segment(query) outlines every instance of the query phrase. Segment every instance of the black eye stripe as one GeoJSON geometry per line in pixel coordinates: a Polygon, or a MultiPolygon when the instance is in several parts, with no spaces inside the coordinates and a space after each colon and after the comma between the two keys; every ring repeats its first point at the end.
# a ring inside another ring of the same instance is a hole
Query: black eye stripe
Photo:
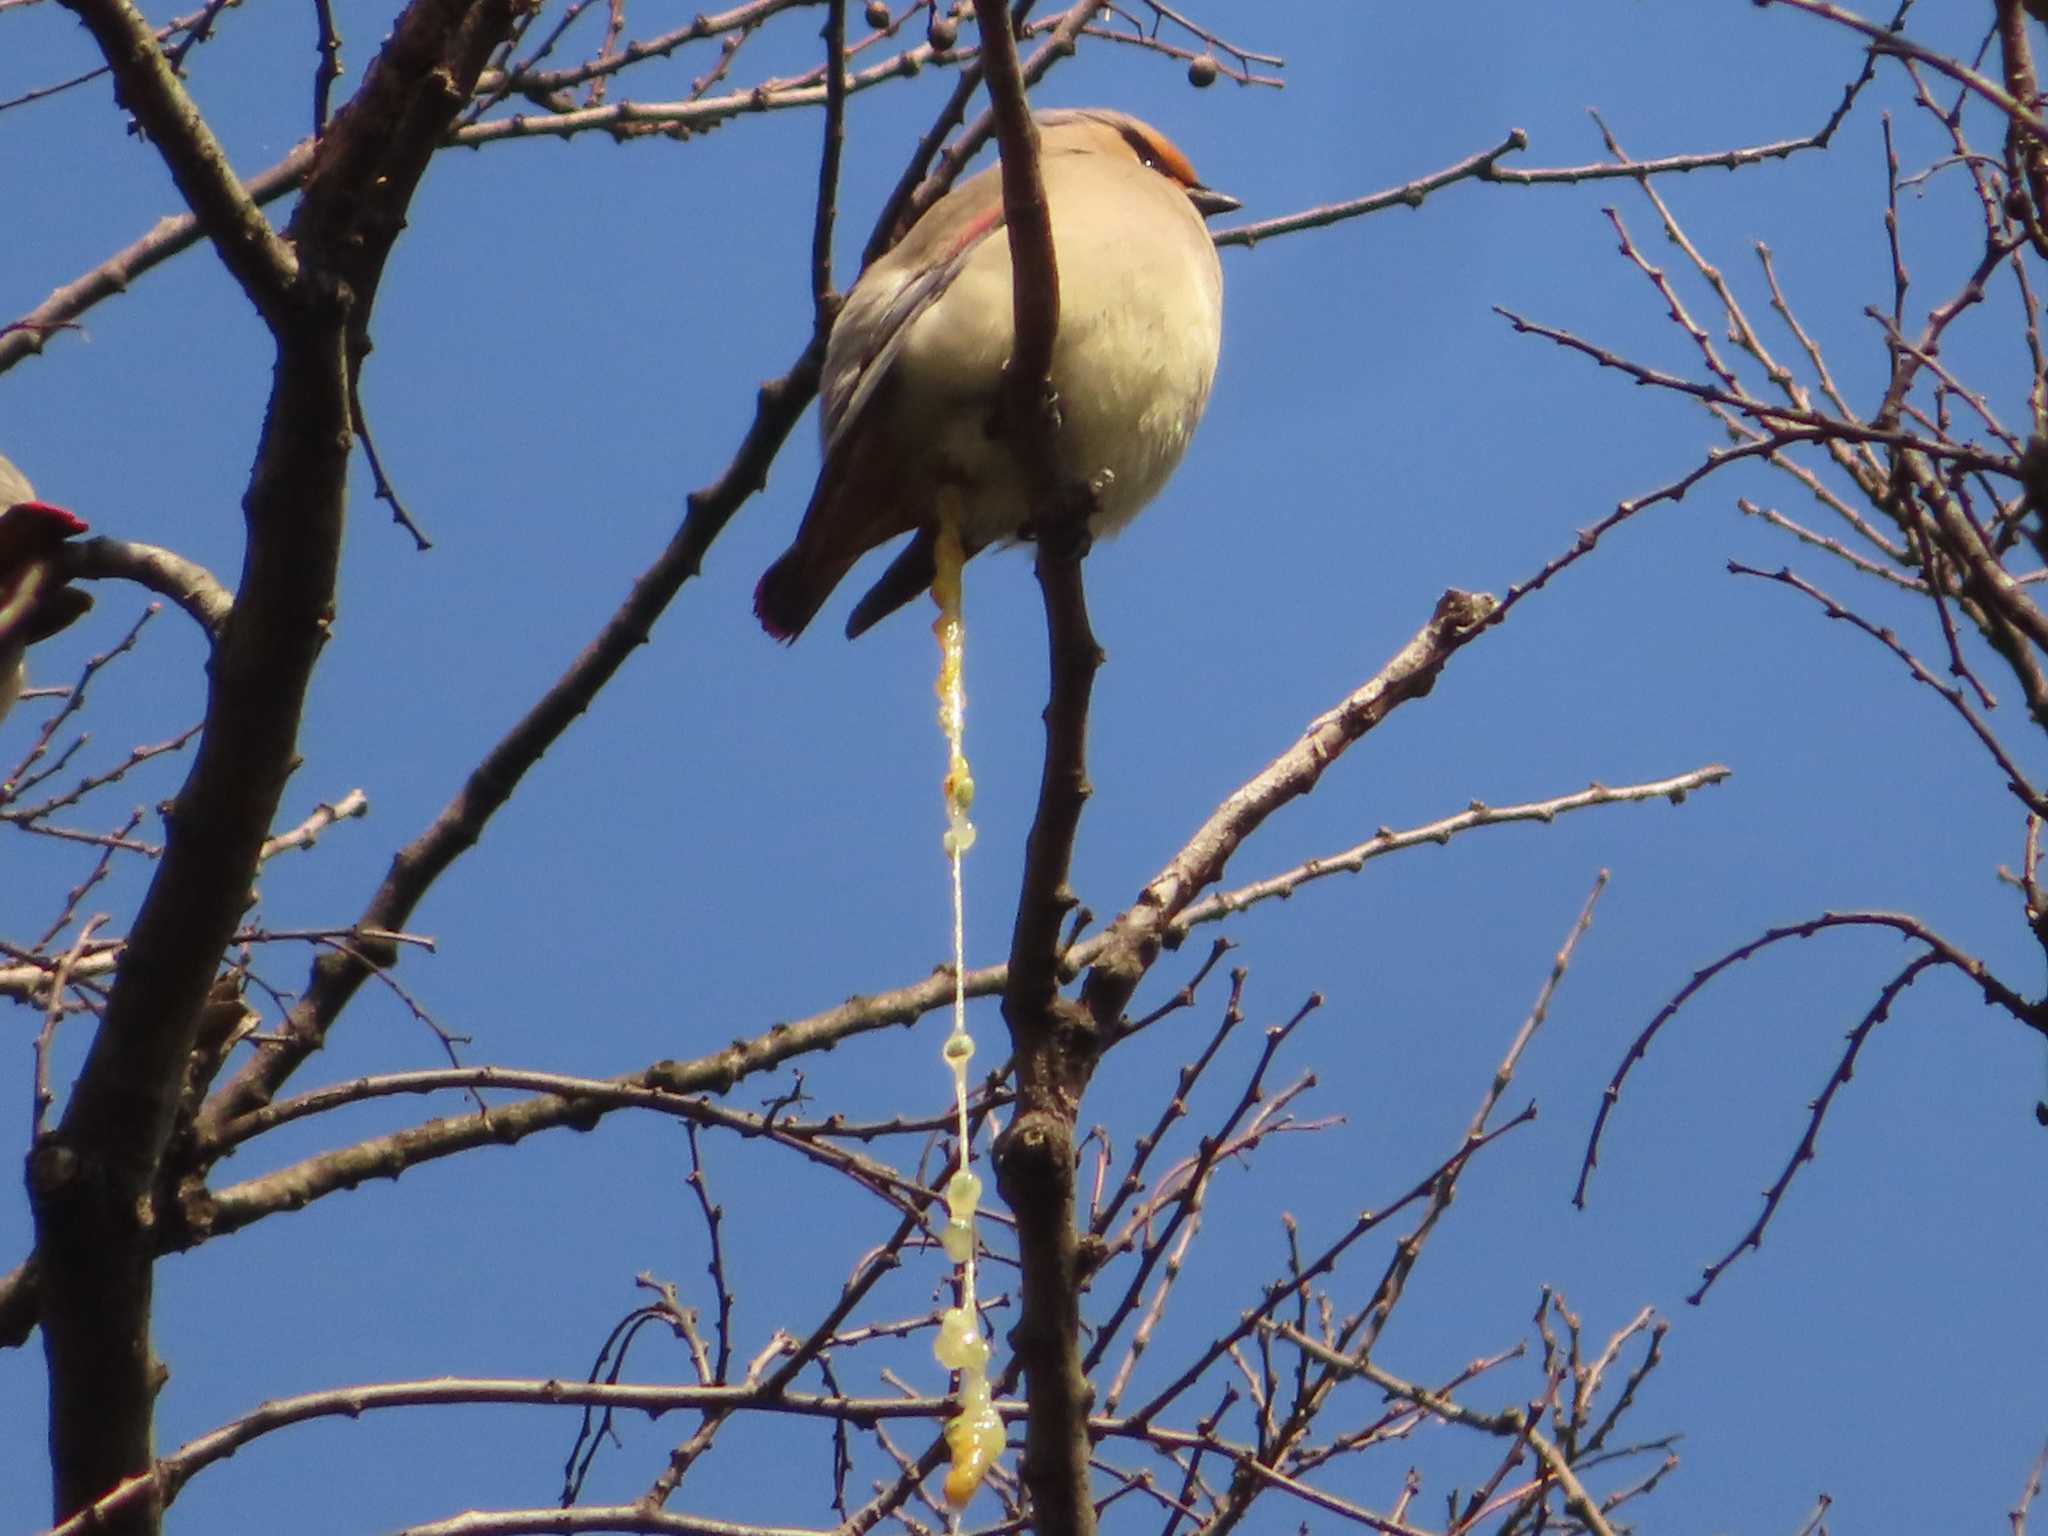
{"type": "Polygon", "coordinates": [[[1138,130],[1119,125],[1120,133],[1136,159],[1147,168],[1181,185],[1191,187],[1197,185],[1192,169],[1171,145],[1165,144],[1138,130]]]}

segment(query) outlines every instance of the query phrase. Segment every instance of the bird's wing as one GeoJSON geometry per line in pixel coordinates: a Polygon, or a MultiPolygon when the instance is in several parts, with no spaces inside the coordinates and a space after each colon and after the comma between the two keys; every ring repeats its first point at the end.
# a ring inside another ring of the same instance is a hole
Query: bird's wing
{"type": "Polygon", "coordinates": [[[48,560],[33,560],[0,574],[0,645],[25,642],[23,632],[50,591],[55,575],[48,560]]]}
{"type": "Polygon", "coordinates": [[[824,426],[825,450],[828,463],[888,375],[917,319],[942,297],[985,240],[1005,227],[1003,205],[999,202],[960,227],[929,263],[880,302],[868,331],[868,348],[840,376],[852,383],[828,385],[824,426]]]}

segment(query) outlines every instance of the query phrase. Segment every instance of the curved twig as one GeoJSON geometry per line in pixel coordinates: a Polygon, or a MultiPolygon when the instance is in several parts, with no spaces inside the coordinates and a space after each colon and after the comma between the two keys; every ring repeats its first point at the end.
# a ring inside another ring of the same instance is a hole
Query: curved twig
{"type": "Polygon", "coordinates": [[[64,567],[67,577],[88,580],[117,579],[133,582],[171,601],[198,624],[211,643],[218,641],[233,609],[232,595],[208,569],[170,550],[156,546],[107,537],[98,537],[65,545],[64,567]]]}

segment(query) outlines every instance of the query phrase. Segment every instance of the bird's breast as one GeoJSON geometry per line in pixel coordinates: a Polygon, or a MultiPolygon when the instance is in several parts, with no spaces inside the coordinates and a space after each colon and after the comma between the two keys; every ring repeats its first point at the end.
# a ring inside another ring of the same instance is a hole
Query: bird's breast
{"type": "Polygon", "coordinates": [[[1102,483],[1102,508],[1093,525],[1098,533],[1114,532],[1153,499],[1176,468],[1203,413],[1214,376],[1220,327],[1217,311],[1199,304],[1158,304],[1139,291],[1123,302],[1082,308],[1064,317],[1055,352],[1054,381],[1061,407],[1060,461],[1065,477],[1102,483]]]}

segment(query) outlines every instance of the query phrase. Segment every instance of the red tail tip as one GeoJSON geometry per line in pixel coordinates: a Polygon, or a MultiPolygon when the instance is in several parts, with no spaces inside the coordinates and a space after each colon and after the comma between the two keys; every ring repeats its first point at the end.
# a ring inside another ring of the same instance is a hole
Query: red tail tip
{"type": "Polygon", "coordinates": [[[90,525],[68,510],[45,502],[30,500],[15,503],[0,514],[44,523],[48,532],[59,538],[69,538],[88,531],[90,525]]]}

